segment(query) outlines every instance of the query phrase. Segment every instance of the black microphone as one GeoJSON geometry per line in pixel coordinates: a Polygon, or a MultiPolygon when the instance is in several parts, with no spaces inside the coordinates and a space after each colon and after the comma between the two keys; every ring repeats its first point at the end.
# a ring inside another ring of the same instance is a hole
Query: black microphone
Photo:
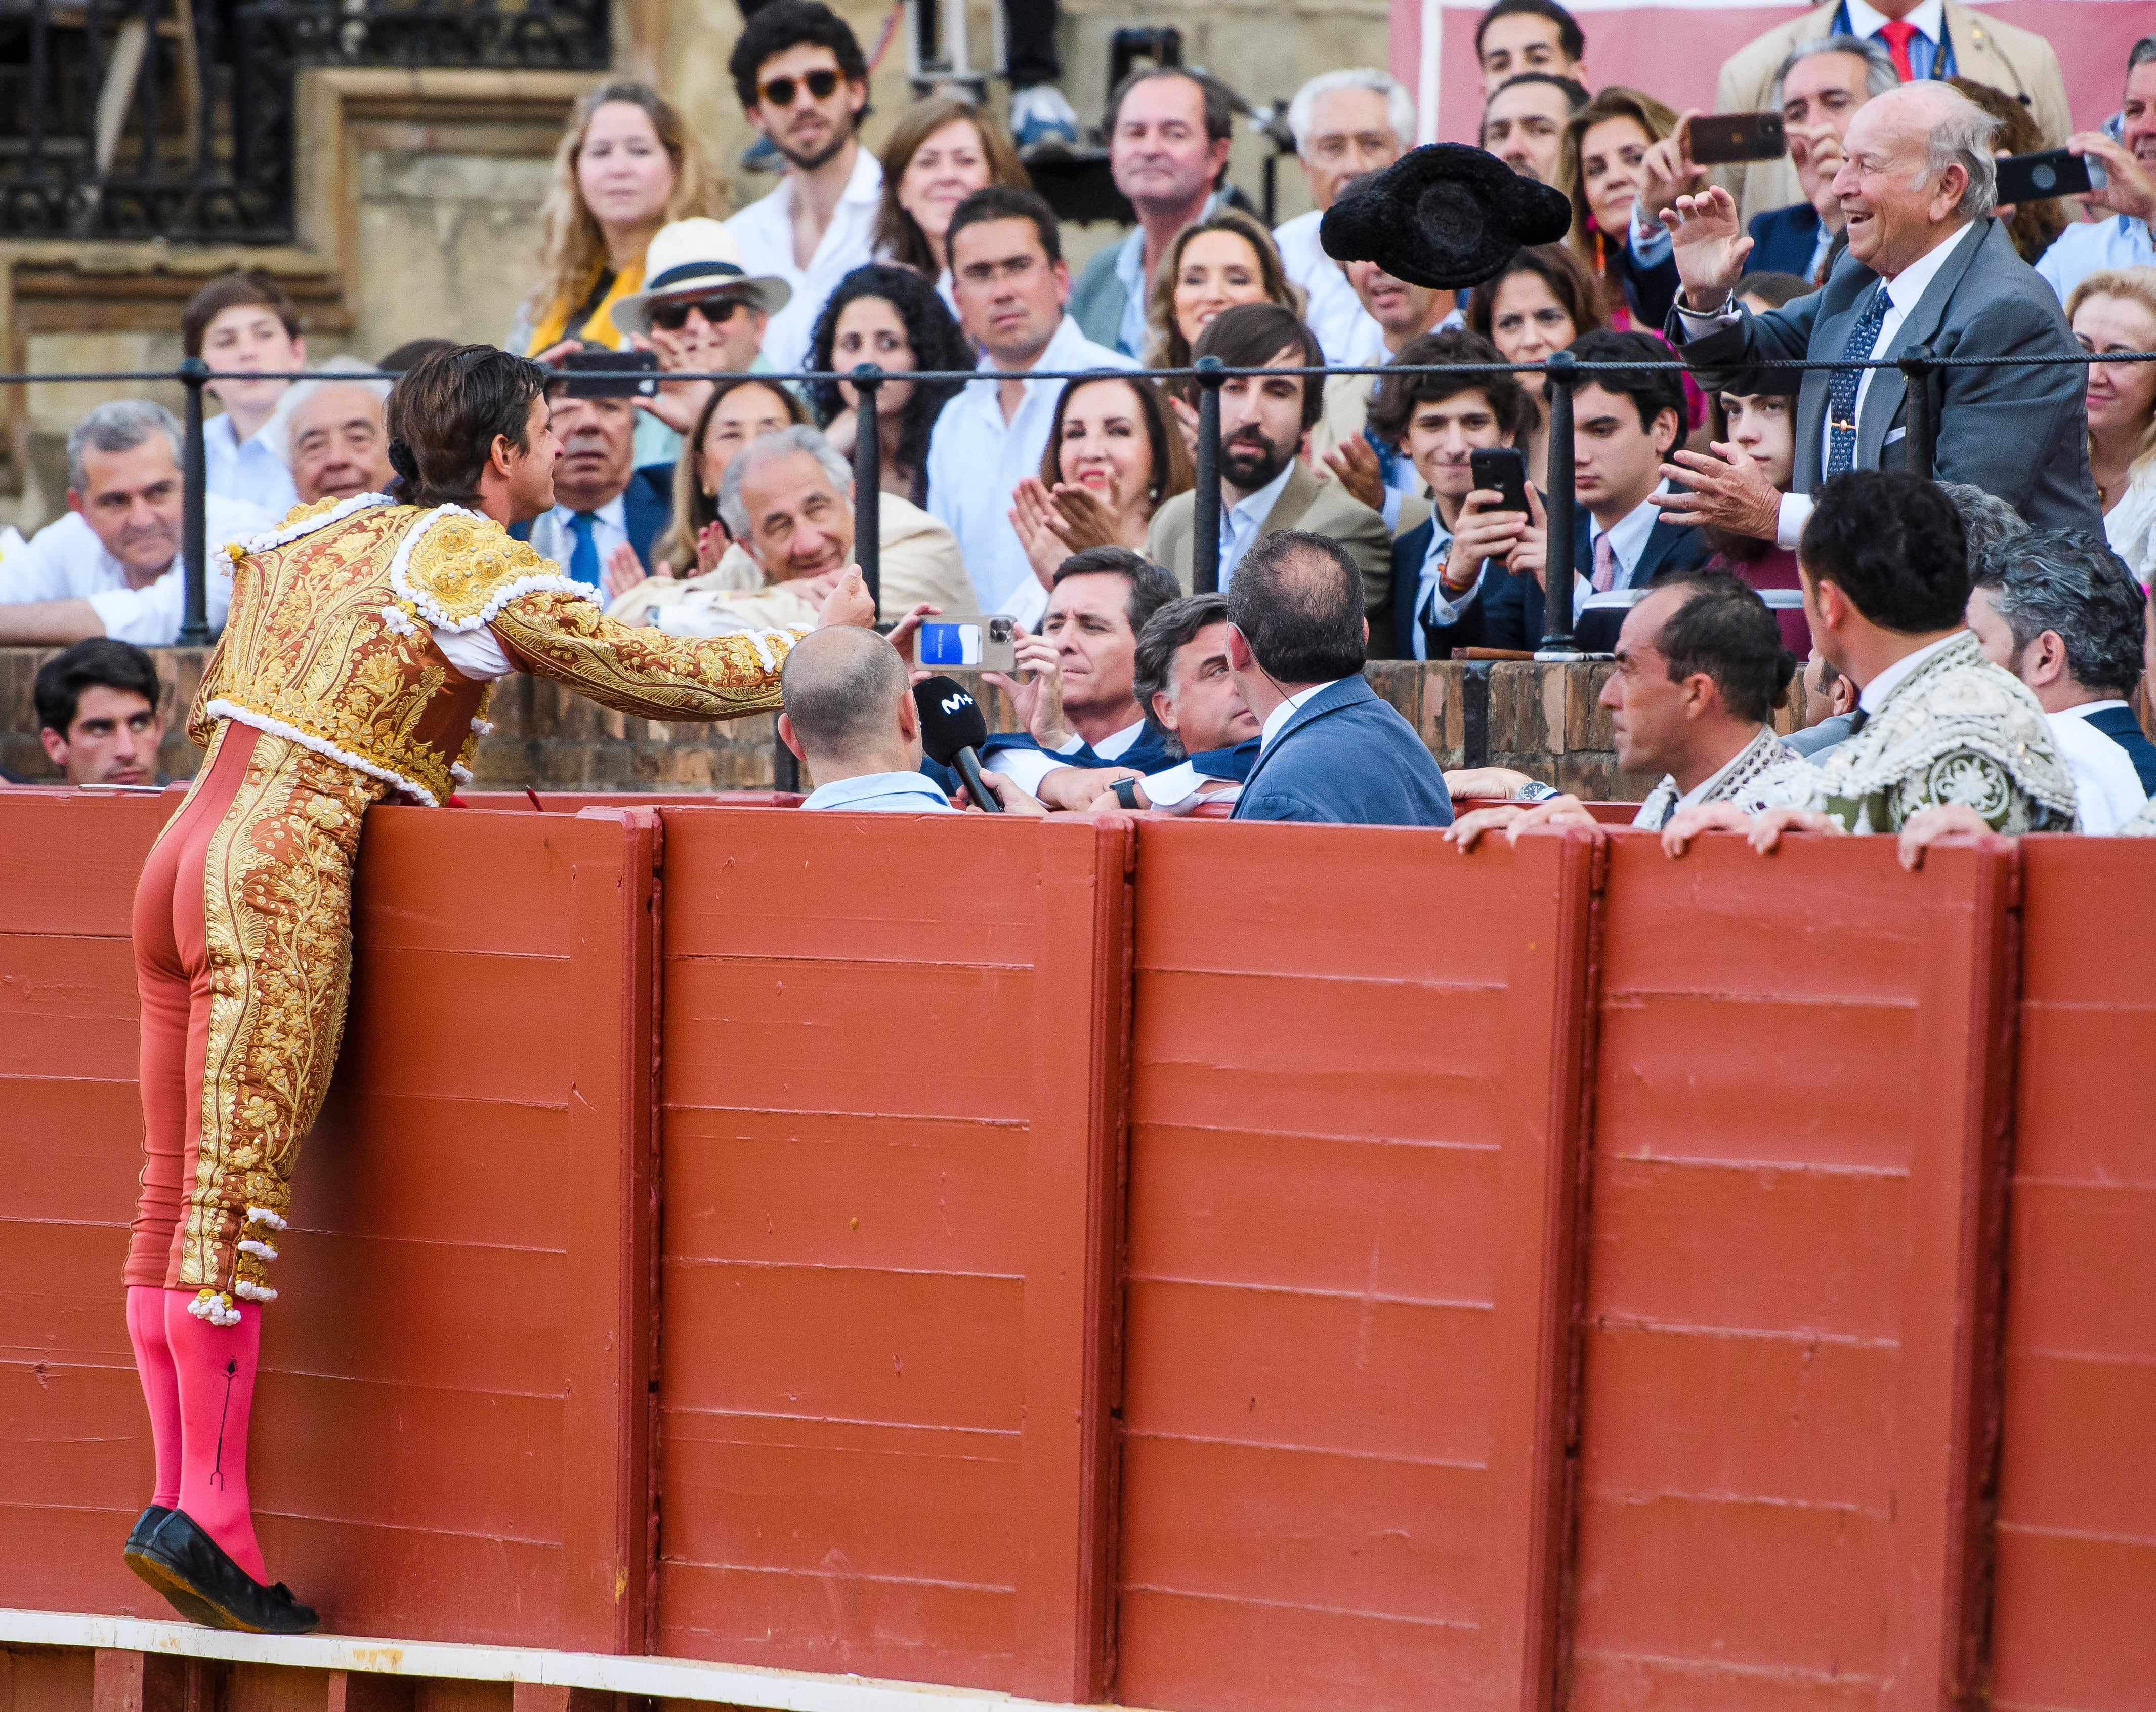
{"type": "Polygon", "coordinates": [[[978,751],[988,735],[985,719],[973,694],[948,676],[934,676],[913,685],[924,752],[937,763],[957,769],[973,802],[987,812],[1004,813],[1003,806],[982,782],[978,751]]]}

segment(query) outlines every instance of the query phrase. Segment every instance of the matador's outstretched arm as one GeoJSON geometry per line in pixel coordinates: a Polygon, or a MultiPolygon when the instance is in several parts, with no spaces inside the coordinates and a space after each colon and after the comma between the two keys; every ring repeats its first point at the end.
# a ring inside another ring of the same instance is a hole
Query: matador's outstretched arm
{"type": "Polygon", "coordinates": [[[514,664],[536,675],[552,678],[616,711],[660,721],[710,721],[779,709],[781,665],[802,632],[772,630],[701,639],[676,638],[652,629],[629,627],[608,620],[591,599],[547,589],[521,595],[505,604],[489,622],[514,664]]]}

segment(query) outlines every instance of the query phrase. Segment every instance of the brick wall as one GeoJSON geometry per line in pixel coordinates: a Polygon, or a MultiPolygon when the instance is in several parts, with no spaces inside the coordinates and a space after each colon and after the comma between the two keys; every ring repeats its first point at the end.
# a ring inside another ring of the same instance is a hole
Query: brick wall
{"type": "MultiPolygon", "coordinates": [[[[1590,799],[1637,799],[1654,781],[1625,777],[1617,769],[1609,716],[1594,702],[1611,668],[1606,662],[1564,666],[1518,662],[1373,662],[1366,673],[1374,689],[1410,721],[1444,767],[1488,764],[1512,767],[1590,799]]],[[[475,784],[485,789],[678,790],[768,788],[772,784],[776,720],[763,716],[704,727],[653,722],[613,712],[551,682],[519,676],[503,681],[489,715],[497,730],[482,743],[475,764],[475,784]]],[[[38,743],[31,691],[37,668],[54,650],[0,649],[0,769],[32,779],[57,777],[38,743]]],[[[164,769],[173,777],[192,776],[199,754],[181,727],[206,658],[201,650],[153,650],[163,686],[164,769]]],[[[989,712],[1008,728],[1008,710],[994,697],[989,712]]]]}

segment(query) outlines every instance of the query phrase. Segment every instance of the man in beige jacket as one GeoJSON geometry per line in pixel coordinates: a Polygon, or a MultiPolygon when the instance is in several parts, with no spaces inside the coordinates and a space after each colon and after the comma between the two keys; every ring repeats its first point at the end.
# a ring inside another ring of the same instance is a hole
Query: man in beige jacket
{"type": "MultiPolygon", "coordinates": [[[[1381,515],[1354,499],[1338,481],[1320,481],[1298,455],[1301,443],[1318,420],[1319,383],[1315,378],[1286,373],[1229,378],[1220,388],[1219,589],[1229,589],[1235,565],[1258,538],[1286,529],[1329,535],[1348,550],[1363,573],[1367,609],[1374,614],[1387,613],[1391,591],[1390,537],[1381,515]]],[[[1291,369],[1322,366],[1317,339],[1291,311],[1269,303],[1239,305],[1223,312],[1201,333],[1194,355],[1216,355],[1230,369],[1291,369]]],[[[1194,491],[1167,500],[1156,512],[1148,532],[1147,557],[1173,573],[1186,594],[1194,589],[1194,491]]]]}
{"type": "MultiPolygon", "coordinates": [[[[1833,0],[1766,33],[1726,60],[1719,74],[1715,103],[1718,112],[1750,112],[1766,109],[1776,71],[1795,44],[1842,33],[1878,40],[1894,53],[1897,35],[1907,38],[1896,57],[1909,63],[1903,79],[1958,75],[1995,88],[2025,104],[2049,147],[2064,146],[2072,128],[2063,77],[2056,52],[2044,38],[1951,0],[1833,0]]],[[[1784,157],[1719,169],[1724,184],[1738,200],[1741,220],[1804,200],[1794,167],[1784,157]]]]}
{"type": "MultiPolygon", "coordinates": [[[[798,426],[754,440],[735,457],[721,486],[720,513],[735,539],[713,572],[687,579],[649,578],[618,599],[608,610],[615,620],[694,637],[797,625],[819,607],[822,590],[856,560],[853,483],[846,464],[815,429],[798,426]]],[[[896,494],[880,495],[880,619],[895,621],[923,602],[952,614],[978,611],[978,598],[953,534],[933,517],[896,494]]]]}

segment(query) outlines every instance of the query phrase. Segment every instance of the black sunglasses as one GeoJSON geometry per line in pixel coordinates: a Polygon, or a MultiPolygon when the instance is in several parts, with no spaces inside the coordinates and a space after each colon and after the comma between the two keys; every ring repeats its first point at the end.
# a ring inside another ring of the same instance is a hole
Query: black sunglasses
{"type": "Polygon", "coordinates": [[[829,69],[809,72],[801,80],[786,76],[776,77],[759,86],[759,103],[781,108],[792,106],[801,84],[804,83],[811,99],[819,101],[829,99],[840,83],[840,73],[829,69]]]}
{"type": "Polygon", "coordinates": [[[670,332],[680,330],[685,324],[691,309],[700,311],[706,321],[716,326],[730,321],[736,311],[747,306],[737,298],[721,294],[698,299],[670,299],[652,305],[649,317],[654,326],[670,332]]]}

